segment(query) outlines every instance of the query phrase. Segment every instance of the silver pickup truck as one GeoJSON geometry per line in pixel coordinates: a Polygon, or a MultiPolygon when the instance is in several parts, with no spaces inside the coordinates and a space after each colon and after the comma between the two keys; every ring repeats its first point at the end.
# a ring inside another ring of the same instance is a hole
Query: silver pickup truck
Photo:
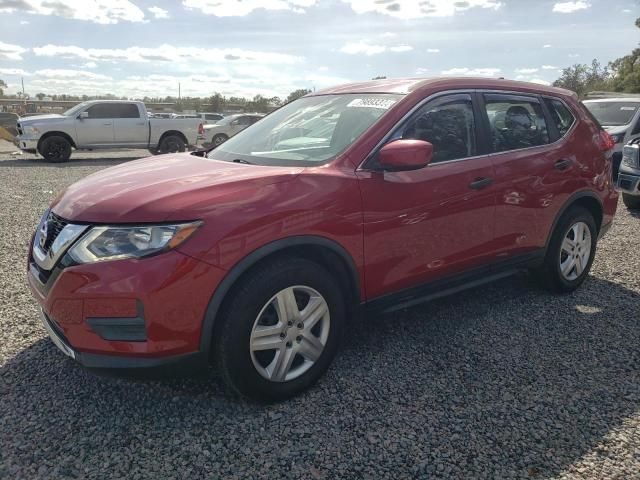
{"type": "Polygon", "coordinates": [[[62,162],[68,160],[73,149],[80,150],[139,148],[149,149],[152,154],[182,152],[189,146],[195,146],[199,134],[202,130],[201,120],[196,118],[173,119],[149,118],[144,103],[134,101],[108,101],[98,100],[80,103],[62,114],[23,117],[18,120],[16,143],[20,149],[30,152],[38,152],[47,160],[53,162],[62,162]]]}

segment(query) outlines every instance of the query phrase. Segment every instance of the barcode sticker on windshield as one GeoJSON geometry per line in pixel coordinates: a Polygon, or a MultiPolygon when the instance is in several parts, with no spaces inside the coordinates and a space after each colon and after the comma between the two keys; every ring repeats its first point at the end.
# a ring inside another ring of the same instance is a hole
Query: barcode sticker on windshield
{"type": "Polygon", "coordinates": [[[347,106],[348,107],[366,108],[389,109],[397,101],[393,99],[383,98],[369,97],[367,98],[360,98],[352,100],[347,106]]]}

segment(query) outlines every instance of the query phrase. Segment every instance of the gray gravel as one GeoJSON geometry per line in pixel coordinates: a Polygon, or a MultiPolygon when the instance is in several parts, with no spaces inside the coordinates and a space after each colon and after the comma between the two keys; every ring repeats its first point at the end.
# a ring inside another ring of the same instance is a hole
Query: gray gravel
{"type": "Polygon", "coordinates": [[[46,337],[37,317],[36,306],[25,285],[25,256],[28,240],[42,210],[60,189],[85,175],[144,152],[110,154],[84,153],[66,165],[56,166],[0,153],[0,323],[0,478],[12,478],[338,478],[640,478],[640,216],[620,207],[614,228],[601,244],[591,277],[577,293],[555,297],[540,290],[524,275],[394,314],[370,317],[352,325],[342,353],[317,387],[291,401],[269,407],[225,398],[212,370],[187,379],[138,379],[98,376],[67,360],[46,337]]]}

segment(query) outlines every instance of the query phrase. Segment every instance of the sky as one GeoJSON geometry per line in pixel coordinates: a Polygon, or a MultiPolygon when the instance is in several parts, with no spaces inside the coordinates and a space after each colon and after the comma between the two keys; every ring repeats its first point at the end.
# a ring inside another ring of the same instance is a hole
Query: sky
{"type": "Polygon", "coordinates": [[[390,77],[437,76],[486,76],[549,83],[558,78],[562,68],[577,63],[590,63],[594,57],[605,63],[628,53],[640,43],[640,32],[633,23],[640,14],[640,0],[579,0],[575,1],[517,0],[77,0],[0,0],[0,76],[8,85],[6,93],[18,92],[23,77],[26,93],[97,95],[110,93],[131,98],[177,96],[180,82],[182,96],[209,96],[216,92],[229,96],[285,96],[297,88],[319,89],[343,83],[367,80],[379,75],[390,77]]]}

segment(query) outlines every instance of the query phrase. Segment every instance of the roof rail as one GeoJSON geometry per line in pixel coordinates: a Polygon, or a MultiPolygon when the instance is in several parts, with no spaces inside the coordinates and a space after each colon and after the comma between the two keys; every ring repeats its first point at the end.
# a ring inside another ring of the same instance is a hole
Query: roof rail
{"type": "Polygon", "coordinates": [[[595,99],[618,98],[640,98],[640,94],[636,93],[623,93],[619,92],[597,91],[593,91],[586,94],[585,97],[587,99],[595,99]]]}

